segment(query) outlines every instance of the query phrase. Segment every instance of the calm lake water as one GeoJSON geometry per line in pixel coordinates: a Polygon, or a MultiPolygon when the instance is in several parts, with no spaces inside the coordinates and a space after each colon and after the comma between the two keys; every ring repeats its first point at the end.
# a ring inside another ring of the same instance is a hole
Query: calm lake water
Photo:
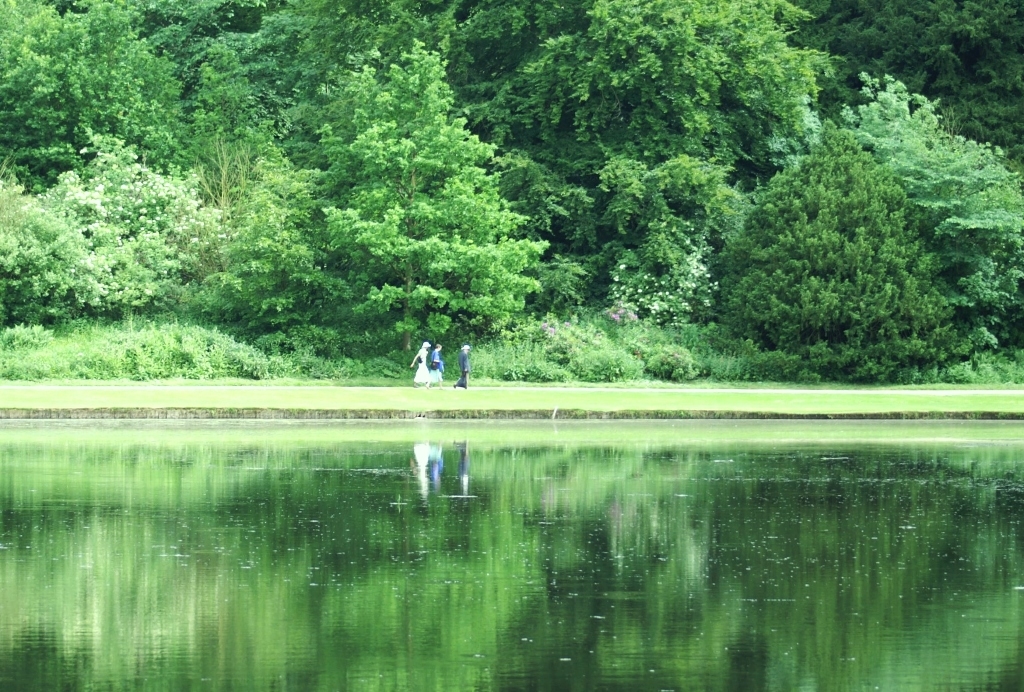
{"type": "Polygon", "coordinates": [[[781,437],[775,426],[724,423],[699,425],[503,426],[410,425],[168,428],[0,428],[0,690],[619,690],[1021,690],[1024,682],[1024,427],[853,427],[806,426],[781,437]]]}

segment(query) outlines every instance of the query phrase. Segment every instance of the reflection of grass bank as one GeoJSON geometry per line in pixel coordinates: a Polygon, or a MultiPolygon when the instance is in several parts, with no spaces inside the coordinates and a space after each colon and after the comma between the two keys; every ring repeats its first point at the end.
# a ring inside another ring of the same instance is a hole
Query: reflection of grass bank
{"type": "Polygon", "coordinates": [[[1024,444],[1024,423],[1011,421],[845,421],[789,420],[597,421],[518,421],[414,420],[358,421],[170,421],[156,420],[104,421],[73,420],[67,421],[0,421],[0,450],[26,444],[60,449],[71,445],[99,443],[152,449],[188,447],[190,454],[209,453],[226,446],[244,445],[267,453],[283,449],[328,449],[356,441],[375,445],[408,444],[425,441],[469,441],[476,446],[561,448],[570,445],[655,449],[682,445],[727,451],[733,447],[788,446],[804,448],[843,445],[930,446],[955,444],[996,448],[1013,453],[1024,444]]]}
{"type": "Polygon", "coordinates": [[[401,388],[313,386],[93,385],[9,385],[0,387],[0,406],[4,409],[119,409],[114,417],[131,417],[130,409],[197,409],[196,418],[211,415],[200,411],[221,410],[224,417],[252,417],[271,408],[294,416],[331,417],[332,412],[358,412],[357,417],[400,417],[404,412],[459,412],[468,417],[549,416],[557,409],[563,418],[590,412],[613,413],[626,417],[804,416],[937,417],[1024,416],[1024,390],[818,389],[623,389],[577,388],[476,388],[466,391],[401,388]]]}

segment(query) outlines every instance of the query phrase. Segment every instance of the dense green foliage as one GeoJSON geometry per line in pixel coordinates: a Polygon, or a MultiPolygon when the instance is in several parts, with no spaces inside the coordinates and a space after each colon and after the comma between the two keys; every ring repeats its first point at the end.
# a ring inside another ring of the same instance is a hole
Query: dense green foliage
{"type": "Polygon", "coordinates": [[[1024,9],[1014,0],[794,0],[815,18],[799,28],[795,42],[833,54],[833,73],[822,81],[823,90],[822,105],[836,115],[844,104],[857,103],[862,73],[895,75],[913,91],[941,101],[947,125],[954,132],[979,141],[992,143],[1007,148],[1018,167],[1024,160],[1024,123],[1019,116],[1024,102],[1024,9]]]}
{"type": "Polygon", "coordinates": [[[94,133],[115,136],[145,151],[150,159],[167,161],[174,155],[178,105],[178,87],[173,78],[171,62],[155,56],[150,45],[139,39],[133,11],[120,2],[89,2],[87,11],[58,13],[55,8],[33,0],[4,0],[0,7],[0,143],[0,156],[10,161],[33,189],[53,183],[61,172],[82,167],[81,151],[94,133]]]}
{"type": "Polygon", "coordinates": [[[919,251],[915,236],[907,229],[904,217],[905,194],[893,174],[876,164],[849,133],[826,127],[820,143],[799,164],[775,177],[761,196],[744,229],[727,248],[726,262],[730,270],[723,292],[730,321],[736,332],[768,348],[801,355],[817,373],[866,381],[890,379],[898,369],[940,362],[950,346],[946,301],[931,287],[930,258],[919,251]]]}
{"type": "Polygon", "coordinates": [[[526,380],[661,378],[931,380],[961,363],[1008,362],[1023,344],[1024,212],[1016,137],[1020,33],[1011,4],[848,2],[844,0],[571,0],[555,5],[535,0],[333,1],[319,0],[0,0],[0,328],[138,317],[217,327],[277,358],[405,358],[397,353],[422,339],[487,343],[478,353],[496,378],[526,380]],[[541,336],[544,324],[569,324],[580,349],[563,350],[541,336]]]}
{"type": "Polygon", "coordinates": [[[945,131],[932,103],[921,97],[912,97],[901,82],[890,82],[882,91],[877,81],[864,76],[869,103],[844,114],[859,141],[899,178],[908,200],[908,222],[924,243],[925,249],[936,256],[939,264],[939,287],[955,310],[954,326],[978,346],[995,346],[1001,343],[1021,343],[1022,280],[1024,273],[1024,202],[1019,179],[1004,166],[999,153],[991,148],[945,131]]]}
{"type": "Polygon", "coordinates": [[[267,355],[261,350],[238,341],[216,330],[181,324],[136,324],[130,321],[116,326],[89,325],[55,331],[39,327],[14,327],[0,330],[0,379],[23,380],[123,379],[128,380],[173,379],[177,378],[198,380],[233,378],[257,380],[285,377],[297,377],[323,379],[345,379],[367,375],[393,375],[397,368],[379,364],[360,365],[349,359],[326,360],[309,354],[267,355]]]}
{"type": "Polygon", "coordinates": [[[353,311],[357,317],[394,324],[408,351],[413,333],[445,334],[455,325],[480,332],[501,327],[523,309],[523,295],[537,289],[537,282],[521,274],[538,259],[546,243],[511,239],[521,221],[499,196],[496,181],[481,166],[491,158],[494,149],[466,131],[464,119],[449,119],[453,98],[439,58],[417,47],[381,79],[370,67],[348,76],[339,100],[340,117],[327,131],[323,146],[330,165],[325,176],[331,201],[338,204],[326,210],[328,234],[351,268],[348,275],[354,290],[353,311]]]}

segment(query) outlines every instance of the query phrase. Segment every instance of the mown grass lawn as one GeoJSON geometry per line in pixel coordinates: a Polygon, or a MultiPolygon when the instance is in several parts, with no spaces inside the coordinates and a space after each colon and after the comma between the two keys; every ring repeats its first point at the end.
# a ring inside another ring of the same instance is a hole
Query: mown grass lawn
{"type": "Polygon", "coordinates": [[[449,386],[428,390],[405,387],[357,387],[312,385],[110,384],[0,384],[0,408],[262,408],[285,409],[361,409],[414,411],[474,409],[498,411],[576,409],[595,411],[649,410],[668,411],[737,411],[788,414],[862,414],[902,412],[1024,412],[1024,389],[857,389],[787,388],[699,389],[563,387],[475,387],[467,391],[455,391],[449,386]]]}

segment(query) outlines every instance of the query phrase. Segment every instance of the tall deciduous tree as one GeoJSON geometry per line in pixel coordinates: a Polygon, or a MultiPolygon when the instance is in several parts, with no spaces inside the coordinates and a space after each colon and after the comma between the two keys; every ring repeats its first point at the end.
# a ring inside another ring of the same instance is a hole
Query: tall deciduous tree
{"type": "Polygon", "coordinates": [[[539,259],[544,243],[511,239],[522,218],[510,211],[498,192],[497,179],[483,168],[495,151],[466,130],[464,119],[451,117],[453,95],[445,80],[444,66],[438,55],[417,46],[383,74],[368,67],[347,76],[339,103],[339,119],[327,130],[323,143],[331,165],[325,177],[335,206],[326,211],[336,253],[348,261],[353,284],[363,288],[353,304],[354,312],[401,335],[403,347],[409,348],[413,332],[445,333],[454,325],[482,332],[500,327],[523,308],[524,296],[537,288],[537,282],[521,273],[539,259]]]}
{"type": "Polygon", "coordinates": [[[795,167],[773,177],[742,232],[725,248],[731,272],[723,281],[727,321],[736,333],[765,347],[799,355],[825,378],[876,381],[892,378],[900,368],[930,365],[943,359],[943,346],[949,346],[948,305],[932,286],[930,262],[904,221],[905,195],[896,178],[861,149],[850,132],[826,126],[820,144],[795,167]]]}
{"type": "MultiPolygon", "coordinates": [[[[310,172],[296,170],[273,149],[267,156],[253,161],[245,186],[244,197],[232,206],[224,246],[225,269],[207,278],[200,296],[205,312],[216,320],[248,335],[259,337],[277,333],[277,340],[295,342],[329,355],[339,352],[346,344],[341,329],[350,295],[345,281],[327,261],[331,249],[322,224],[312,220],[316,210],[310,172]]],[[[229,196],[237,188],[229,182],[226,187],[229,196]]]]}
{"type": "MultiPolygon", "coordinates": [[[[609,184],[609,171],[642,170],[665,182],[664,191],[677,202],[671,224],[695,220],[685,211],[704,204],[692,186],[671,184],[681,156],[706,169],[724,169],[723,183],[731,183],[736,175],[750,180],[771,171],[769,139],[798,134],[805,122],[806,102],[815,92],[815,74],[820,64],[818,55],[789,47],[785,29],[803,15],[790,4],[774,0],[727,4],[716,0],[582,0],[560,3],[490,0],[468,7],[465,27],[452,35],[454,80],[476,126],[503,149],[526,152],[542,174],[532,174],[545,191],[541,195],[524,185],[516,191],[531,219],[530,229],[541,237],[550,238],[556,248],[584,254],[606,254],[605,262],[614,262],[616,249],[641,246],[645,237],[643,213],[623,215],[621,188],[609,184]],[[514,37],[503,26],[520,27],[514,37]]],[[[696,229],[689,239],[699,246],[703,229],[696,229]]]]}
{"type": "Polygon", "coordinates": [[[938,258],[941,290],[954,308],[955,325],[963,334],[969,335],[977,348],[995,347],[1001,343],[1020,345],[1024,337],[1018,318],[1024,305],[1024,203],[1019,176],[1007,169],[1001,151],[948,132],[933,103],[923,97],[910,94],[901,82],[889,79],[883,90],[879,82],[864,75],[864,94],[870,103],[845,112],[859,142],[896,175],[908,197],[908,220],[929,251],[938,258]]]}

